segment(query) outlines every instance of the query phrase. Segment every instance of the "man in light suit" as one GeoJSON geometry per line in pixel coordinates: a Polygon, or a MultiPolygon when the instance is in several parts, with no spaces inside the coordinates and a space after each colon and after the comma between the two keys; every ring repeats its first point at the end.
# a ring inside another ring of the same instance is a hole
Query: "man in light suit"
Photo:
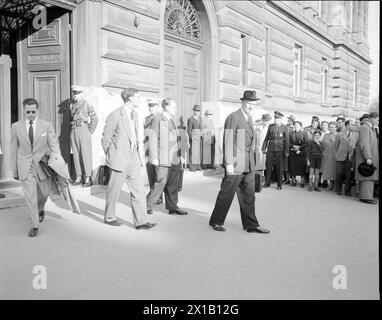
{"type": "Polygon", "coordinates": [[[119,198],[122,186],[124,182],[128,183],[130,189],[133,218],[136,229],[152,229],[156,224],[147,222],[144,181],[141,175],[141,168],[143,165],[139,148],[138,115],[134,108],[139,107],[139,91],[133,88],[129,88],[122,91],[121,95],[124,105],[118,108],[108,115],[103,132],[101,142],[104,151],[106,155],[106,165],[110,168],[111,173],[106,196],[105,214],[104,223],[114,226],[119,226],[122,224],[116,220],[116,204],[119,198]]]}
{"type": "Polygon", "coordinates": [[[336,165],[336,170],[335,168],[336,176],[335,185],[337,194],[342,196],[342,187],[344,181],[345,183],[345,195],[351,196],[351,170],[352,158],[355,146],[353,143],[351,146],[350,141],[354,139],[352,136],[358,134],[355,132],[355,125],[353,120],[347,120],[345,123],[345,129],[337,133],[333,146],[333,151],[335,155],[336,165]]]}
{"type": "Polygon", "coordinates": [[[182,163],[180,137],[174,120],[177,110],[177,106],[174,100],[170,99],[164,99],[162,103],[163,112],[156,115],[151,122],[149,138],[149,160],[151,164],[155,166],[156,174],[154,186],[147,195],[147,213],[152,214],[152,208],[157,202],[161,194],[164,192],[166,208],[169,210],[169,214],[186,215],[187,212],[178,207],[179,180],[181,175],[181,169],[182,163]]]}
{"type": "Polygon", "coordinates": [[[60,153],[58,141],[51,123],[38,118],[38,101],[32,98],[28,98],[23,101],[25,119],[17,122],[12,125],[12,166],[14,178],[21,181],[23,192],[30,212],[31,228],[28,236],[33,237],[38,234],[39,224],[44,218],[44,208],[50,189],[50,180],[40,164],[40,161],[46,161],[50,153],[60,153]]]}
{"type": "Polygon", "coordinates": [[[189,152],[189,167],[191,171],[201,170],[202,144],[202,132],[201,107],[198,105],[194,105],[193,110],[193,115],[188,119],[187,124],[187,131],[189,138],[190,147],[189,152]]]}
{"type": "Polygon", "coordinates": [[[262,228],[259,224],[255,214],[255,146],[256,142],[255,131],[250,113],[256,104],[255,101],[259,100],[256,96],[256,91],[245,90],[242,99],[242,105],[240,109],[230,114],[227,118],[224,125],[223,152],[225,171],[225,175],[222,181],[221,186],[209,223],[212,228],[217,231],[225,231],[223,225],[236,192],[239,202],[243,229],[248,232],[269,233],[269,230],[262,228]]]}

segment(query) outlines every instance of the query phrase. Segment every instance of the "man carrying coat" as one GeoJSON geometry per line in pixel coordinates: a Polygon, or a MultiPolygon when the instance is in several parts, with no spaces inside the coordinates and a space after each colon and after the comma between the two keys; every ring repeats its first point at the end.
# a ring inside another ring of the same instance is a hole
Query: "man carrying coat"
{"type": "Polygon", "coordinates": [[[143,165],[139,148],[138,115],[134,109],[139,106],[139,91],[133,88],[122,90],[121,95],[124,104],[109,114],[106,121],[102,136],[101,143],[106,156],[106,165],[110,168],[111,172],[106,195],[105,214],[104,223],[114,226],[119,226],[122,224],[116,220],[116,204],[119,198],[122,186],[124,182],[128,183],[130,189],[132,213],[133,213],[134,224],[136,229],[152,229],[156,224],[147,222],[147,220],[144,181],[141,175],[141,168],[143,165]]]}
{"type": "Polygon", "coordinates": [[[50,179],[44,170],[40,163],[41,160],[47,162],[48,156],[52,153],[60,154],[60,150],[57,138],[51,123],[38,118],[38,101],[32,98],[28,98],[23,101],[25,119],[17,122],[12,125],[12,135],[11,142],[13,175],[16,180],[20,180],[29,211],[31,224],[31,228],[29,232],[29,237],[34,237],[38,234],[39,228],[39,223],[43,221],[44,217],[44,207],[50,192],[50,179]]]}
{"type": "Polygon", "coordinates": [[[275,123],[270,125],[269,125],[267,133],[263,143],[262,150],[266,155],[266,179],[264,187],[269,187],[271,178],[272,170],[274,165],[276,166],[277,180],[277,190],[282,190],[282,183],[283,165],[286,159],[289,155],[289,132],[288,127],[281,123],[283,115],[280,111],[275,111],[274,114],[275,123]]]}
{"type": "Polygon", "coordinates": [[[378,114],[372,111],[368,116],[363,125],[360,126],[359,131],[359,136],[356,149],[356,168],[355,179],[359,181],[360,183],[359,197],[361,202],[371,204],[375,204],[378,202],[373,199],[373,191],[374,185],[379,179],[379,154],[377,138],[375,130],[373,130],[373,126],[377,124],[379,120],[378,114]],[[359,173],[358,168],[359,165],[365,162],[369,165],[374,165],[376,168],[372,175],[368,177],[363,176],[359,173]]]}
{"type": "Polygon", "coordinates": [[[256,142],[255,131],[250,114],[252,110],[256,105],[255,101],[259,100],[256,96],[256,91],[252,91],[246,90],[241,98],[242,104],[240,109],[230,114],[227,118],[224,125],[223,150],[223,159],[225,167],[225,174],[223,179],[221,185],[209,223],[212,228],[217,231],[225,231],[224,224],[225,219],[236,192],[239,202],[243,229],[248,232],[269,233],[269,230],[262,228],[259,224],[255,214],[255,144],[256,142]]]}

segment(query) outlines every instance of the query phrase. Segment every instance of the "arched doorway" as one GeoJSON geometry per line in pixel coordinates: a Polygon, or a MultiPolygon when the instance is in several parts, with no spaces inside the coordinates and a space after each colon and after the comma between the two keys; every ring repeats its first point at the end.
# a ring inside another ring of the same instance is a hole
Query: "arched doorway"
{"type": "Polygon", "coordinates": [[[164,20],[164,96],[172,98],[178,103],[178,119],[180,123],[185,122],[192,113],[192,109],[194,105],[211,99],[210,81],[211,37],[210,26],[204,5],[201,1],[181,0],[168,0],[165,5],[164,20]]]}

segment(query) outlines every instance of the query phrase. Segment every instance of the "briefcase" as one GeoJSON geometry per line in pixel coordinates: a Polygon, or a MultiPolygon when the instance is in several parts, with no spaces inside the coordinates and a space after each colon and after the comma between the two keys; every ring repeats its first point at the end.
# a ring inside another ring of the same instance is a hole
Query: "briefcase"
{"type": "Polygon", "coordinates": [[[261,172],[259,171],[255,171],[255,192],[258,193],[262,191],[262,183],[261,172]]]}

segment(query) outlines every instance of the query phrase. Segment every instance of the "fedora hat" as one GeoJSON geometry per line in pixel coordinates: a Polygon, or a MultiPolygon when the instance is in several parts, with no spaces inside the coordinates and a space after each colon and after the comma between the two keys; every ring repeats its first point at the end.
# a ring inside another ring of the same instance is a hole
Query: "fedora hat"
{"type": "Polygon", "coordinates": [[[261,120],[264,121],[270,121],[272,118],[270,114],[263,114],[261,120]]]}
{"type": "Polygon", "coordinates": [[[239,99],[242,100],[246,100],[253,101],[260,100],[260,98],[257,98],[256,93],[256,91],[254,90],[250,91],[252,90],[245,90],[243,94],[243,97],[239,99]]]}
{"type": "Polygon", "coordinates": [[[196,104],[196,106],[195,104],[192,110],[195,111],[201,111],[201,107],[200,106],[196,104]]]}
{"type": "Polygon", "coordinates": [[[363,176],[364,177],[369,177],[373,174],[376,169],[375,165],[373,164],[369,165],[365,162],[363,163],[362,163],[358,166],[358,170],[359,174],[363,176]]]}

